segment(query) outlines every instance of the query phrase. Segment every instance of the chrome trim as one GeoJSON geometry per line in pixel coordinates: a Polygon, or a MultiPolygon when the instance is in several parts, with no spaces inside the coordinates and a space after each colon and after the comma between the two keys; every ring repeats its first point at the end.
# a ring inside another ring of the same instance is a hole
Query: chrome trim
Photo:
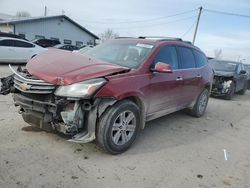
{"type": "MultiPolygon", "coordinates": [[[[29,81],[34,82],[34,80],[30,79],[28,79],[19,74],[12,68],[10,64],[9,63],[9,67],[13,73],[26,81],[29,81]]],[[[45,83],[47,83],[45,81],[41,80],[36,80],[36,82],[45,83]]]]}

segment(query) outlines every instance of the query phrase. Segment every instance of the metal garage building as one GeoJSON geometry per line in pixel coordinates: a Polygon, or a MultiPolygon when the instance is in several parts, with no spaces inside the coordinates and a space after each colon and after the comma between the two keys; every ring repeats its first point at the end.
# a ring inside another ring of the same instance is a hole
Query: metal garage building
{"type": "Polygon", "coordinates": [[[68,17],[64,15],[60,15],[56,16],[52,16],[33,18],[29,18],[14,20],[0,21],[0,31],[4,32],[13,33],[24,37],[29,40],[45,38],[50,39],[55,39],[59,40],[63,44],[70,44],[79,46],[88,44],[91,45],[95,44],[95,40],[99,38],[98,37],[68,17]]]}

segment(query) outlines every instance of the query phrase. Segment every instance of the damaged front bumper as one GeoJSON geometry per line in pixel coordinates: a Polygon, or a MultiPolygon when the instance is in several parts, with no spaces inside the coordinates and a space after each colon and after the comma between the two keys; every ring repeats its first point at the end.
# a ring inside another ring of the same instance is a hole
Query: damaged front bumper
{"type": "Polygon", "coordinates": [[[115,103],[117,99],[111,98],[87,98],[89,99],[80,98],[62,97],[54,95],[57,86],[35,78],[24,70],[15,71],[10,67],[14,74],[1,80],[2,83],[1,94],[13,93],[13,97],[15,105],[20,107],[19,113],[22,114],[24,121],[33,126],[35,126],[47,131],[54,131],[62,133],[71,137],[70,142],[84,143],[91,142],[96,138],[95,133],[96,127],[98,120],[106,109],[107,108],[115,103]]]}
{"type": "Polygon", "coordinates": [[[214,78],[214,82],[212,86],[211,94],[214,96],[224,96],[230,92],[231,85],[233,81],[231,80],[223,80],[218,78],[214,78]]]}
{"type": "Polygon", "coordinates": [[[55,99],[55,102],[50,102],[46,101],[36,100],[26,96],[19,93],[14,93],[13,96],[16,106],[20,106],[20,112],[25,122],[31,125],[47,131],[57,131],[72,137],[69,141],[74,142],[81,143],[85,143],[93,141],[96,137],[95,136],[96,125],[98,122],[99,117],[100,117],[107,107],[112,105],[117,101],[111,98],[103,99],[98,98],[92,101],[90,100],[75,100],[59,99],[55,99]]]}

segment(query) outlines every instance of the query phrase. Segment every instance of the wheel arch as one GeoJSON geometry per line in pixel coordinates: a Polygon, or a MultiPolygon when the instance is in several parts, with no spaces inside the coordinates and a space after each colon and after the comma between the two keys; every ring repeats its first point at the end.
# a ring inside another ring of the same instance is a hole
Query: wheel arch
{"type": "Polygon", "coordinates": [[[122,100],[129,100],[135,103],[138,107],[140,111],[141,112],[139,112],[141,116],[139,117],[141,118],[140,123],[140,129],[144,129],[145,128],[146,116],[146,112],[145,108],[146,109],[145,105],[143,101],[140,97],[136,96],[128,96],[121,99],[122,100]]]}

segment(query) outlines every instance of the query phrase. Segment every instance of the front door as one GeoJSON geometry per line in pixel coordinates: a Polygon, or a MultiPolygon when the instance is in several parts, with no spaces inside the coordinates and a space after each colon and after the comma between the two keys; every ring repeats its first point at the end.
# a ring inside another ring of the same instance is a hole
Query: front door
{"type": "Polygon", "coordinates": [[[175,46],[163,46],[158,53],[154,59],[153,64],[152,62],[152,66],[153,68],[155,64],[159,62],[164,63],[171,65],[173,72],[171,73],[165,73],[153,72],[152,75],[150,87],[150,104],[148,110],[148,115],[151,115],[158,112],[163,112],[163,111],[167,112],[169,111],[170,112],[182,105],[181,99],[180,101],[182,95],[183,79],[182,71],[179,70],[179,66],[177,53],[176,48],[175,46]]]}

